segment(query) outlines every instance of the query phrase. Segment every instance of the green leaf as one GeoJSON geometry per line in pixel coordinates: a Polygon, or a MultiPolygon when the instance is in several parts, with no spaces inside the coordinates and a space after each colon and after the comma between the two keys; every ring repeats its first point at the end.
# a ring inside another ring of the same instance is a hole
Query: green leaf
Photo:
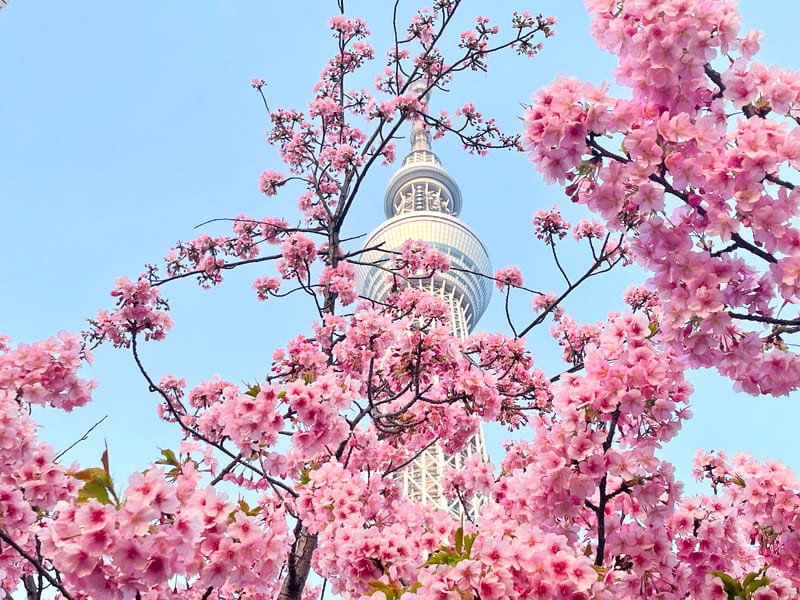
{"type": "Polygon", "coordinates": [[[596,572],[598,577],[598,581],[603,581],[604,577],[608,571],[608,569],[602,566],[592,564],[591,566],[595,571],[596,572]]]}
{"type": "Polygon", "coordinates": [[[183,466],[174,452],[169,449],[161,449],[161,454],[163,458],[155,461],[155,464],[167,466],[172,468],[166,470],[165,475],[167,479],[173,482],[180,476],[183,466]]]}
{"type": "Polygon", "coordinates": [[[749,585],[745,586],[744,591],[747,595],[746,597],[749,598],[751,597],[752,593],[762,587],[768,586],[772,582],[766,577],[761,577],[763,578],[753,580],[749,585]]]}
{"type": "Polygon", "coordinates": [[[747,590],[748,585],[750,585],[762,572],[749,572],[745,577],[742,582],[743,590],[747,590]]]}
{"type": "Polygon", "coordinates": [[[578,174],[584,176],[588,175],[592,175],[597,169],[597,165],[593,159],[589,159],[581,162],[577,169],[578,174]]]}
{"type": "Polygon", "coordinates": [[[743,590],[747,598],[750,598],[755,591],[770,584],[772,582],[765,576],[761,577],[767,570],[768,566],[764,566],[757,572],[751,572],[746,575],[742,583],[743,590]]]}
{"type": "Polygon", "coordinates": [[[365,582],[369,585],[376,591],[382,592],[385,596],[387,600],[395,600],[399,597],[396,589],[378,580],[372,580],[365,582]]]}
{"type": "Polygon", "coordinates": [[[87,482],[97,479],[107,479],[106,473],[103,469],[96,467],[88,468],[77,471],[68,473],[77,479],[82,481],[87,482]]]}
{"type": "Polygon", "coordinates": [[[103,483],[96,480],[87,482],[79,491],[77,498],[77,503],[84,503],[91,499],[95,499],[102,504],[112,504],[112,501],[109,495],[107,487],[103,483]]]}
{"type": "Polygon", "coordinates": [[[459,527],[454,534],[454,548],[449,548],[443,545],[436,551],[432,553],[422,566],[423,567],[433,565],[446,565],[455,566],[460,562],[470,558],[471,549],[477,537],[477,532],[465,535],[463,527],[459,527]]]}
{"type": "MultiPolygon", "coordinates": [[[[261,513],[262,509],[262,507],[258,505],[255,506],[251,508],[249,507],[242,509],[244,513],[248,516],[253,517],[257,516],[261,513]]],[[[246,504],[245,502],[245,506],[247,506],[246,504]]]]}
{"type": "Polygon", "coordinates": [[[310,481],[310,474],[312,470],[308,466],[301,471],[297,484],[298,486],[302,486],[307,485],[310,481]]]}
{"type": "Polygon", "coordinates": [[[751,572],[746,575],[741,583],[725,572],[716,570],[709,572],[714,576],[719,577],[722,581],[724,590],[727,594],[728,600],[734,600],[738,598],[745,600],[751,600],[753,593],[757,590],[770,584],[770,580],[766,577],[761,577],[766,571],[769,566],[765,566],[757,572],[751,572]]]}
{"type": "Polygon", "coordinates": [[[250,386],[249,386],[245,393],[248,396],[255,398],[257,397],[261,390],[260,386],[258,384],[254,384],[250,386]]]}
{"type": "Polygon", "coordinates": [[[104,469],[95,467],[69,473],[69,474],[77,479],[85,482],[83,487],[79,491],[77,500],[80,504],[93,498],[104,504],[112,504],[111,495],[113,495],[113,487],[110,477],[104,469]]]}
{"type": "Polygon", "coordinates": [[[477,532],[465,536],[465,543],[464,558],[469,558],[471,553],[471,549],[477,537],[477,532]]]}
{"type": "Polygon", "coordinates": [[[734,600],[738,597],[743,597],[744,591],[740,583],[730,575],[722,571],[716,570],[709,572],[714,576],[719,577],[722,581],[724,590],[728,596],[728,600],[734,600]]]}
{"type": "Polygon", "coordinates": [[[154,462],[157,464],[177,467],[181,466],[175,453],[170,449],[161,449],[160,453],[164,457],[154,462]]]}
{"type": "Polygon", "coordinates": [[[422,566],[423,567],[433,565],[447,565],[454,566],[460,562],[461,558],[449,550],[441,549],[430,556],[422,566]]]}

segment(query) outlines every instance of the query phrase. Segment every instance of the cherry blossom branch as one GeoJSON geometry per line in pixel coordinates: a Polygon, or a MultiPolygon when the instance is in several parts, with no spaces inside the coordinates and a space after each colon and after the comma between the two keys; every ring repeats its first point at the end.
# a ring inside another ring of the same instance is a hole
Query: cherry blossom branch
{"type": "Polygon", "coordinates": [[[255,87],[259,94],[262,100],[266,110],[268,116],[271,112],[266,99],[263,89],[266,85],[266,82],[263,82],[263,80],[259,80],[258,83],[253,82],[253,87],[255,87]]]}
{"type": "Polygon", "coordinates": [[[764,179],[770,182],[784,187],[790,190],[795,189],[795,184],[784,180],[780,178],[774,174],[765,174],[764,179]]]}
{"type": "Polygon", "coordinates": [[[450,133],[456,135],[467,150],[482,153],[489,150],[508,149],[522,152],[521,137],[518,133],[510,136],[503,134],[495,128],[487,126],[477,130],[474,134],[468,135],[464,133],[473,122],[466,117],[463,125],[457,129],[444,120],[425,113],[420,113],[426,125],[433,127],[437,130],[450,133]],[[485,141],[485,137],[497,137],[499,141],[495,143],[485,141]]]}
{"type": "MultiPolygon", "coordinates": [[[[260,226],[261,222],[257,219],[244,219],[240,217],[216,217],[199,223],[192,228],[198,229],[210,224],[221,222],[236,223],[247,223],[260,226]]],[[[327,234],[323,227],[282,227],[272,224],[270,226],[276,230],[286,234],[298,232],[321,235],[326,236],[327,234]]],[[[307,181],[302,177],[288,177],[284,180],[287,182],[292,180],[307,181]]]]}
{"type": "MultiPolygon", "coordinates": [[[[587,270],[575,283],[568,286],[557,299],[538,315],[529,325],[522,329],[517,337],[524,337],[529,331],[543,322],[547,316],[556,308],[573,292],[586,280],[596,275],[607,272],[622,260],[621,255],[616,258],[609,265],[607,260],[612,257],[621,249],[623,242],[623,236],[620,234],[616,247],[608,252],[601,252],[598,260],[595,260],[587,270]],[[608,264],[606,268],[600,269],[604,264],[608,264]]],[[[609,233],[603,246],[609,241],[610,235],[609,233]]]]}
{"type": "MultiPolygon", "coordinates": [[[[224,264],[216,267],[221,270],[231,270],[247,264],[252,264],[270,261],[279,259],[283,256],[281,254],[257,257],[224,264]]],[[[150,283],[160,286],[178,280],[195,275],[202,275],[207,272],[203,269],[197,269],[160,279],[155,279],[150,283]]]]}
{"type": "MultiPolygon", "coordinates": [[[[731,233],[731,239],[735,241],[740,248],[744,249],[770,263],[776,263],[777,259],[771,254],[742,238],[740,234],[736,233],[731,233]]],[[[692,205],[689,198],[689,194],[685,192],[675,189],[662,175],[650,174],[649,179],[661,185],[666,192],[678,198],[688,205],[692,205]]],[[[701,215],[706,216],[707,212],[703,207],[698,206],[694,209],[701,215]]]]}
{"type": "MultiPolygon", "coordinates": [[[[547,245],[551,246],[550,247],[554,262],[565,281],[568,287],[572,285],[570,279],[561,264],[556,251],[555,243],[551,243],[547,245]]],[[[595,265],[598,261],[595,258],[595,265]]]]}
{"type": "MultiPolygon", "coordinates": [[[[731,233],[731,239],[741,248],[761,258],[767,262],[776,263],[777,259],[774,256],[741,237],[739,233],[731,233]]],[[[663,175],[652,173],[647,178],[663,187],[665,192],[679,199],[686,204],[692,206],[689,200],[689,195],[685,192],[678,190],[671,185],[663,175]]],[[[587,146],[596,152],[597,155],[611,159],[621,163],[628,163],[632,160],[627,157],[616,154],[608,150],[596,142],[596,136],[593,134],[589,134],[586,139],[587,146]]],[[[692,207],[702,215],[706,215],[706,211],[702,206],[692,207]]],[[[663,162],[661,167],[664,168],[663,162]]]]}
{"type": "Polygon", "coordinates": [[[276,486],[284,490],[293,497],[297,497],[298,493],[279,480],[271,477],[264,471],[256,466],[242,460],[241,456],[233,453],[221,443],[215,442],[197,430],[188,425],[183,421],[180,411],[178,411],[169,395],[153,380],[145,368],[139,356],[136,332],[132,332],[131,347],[133,357],[138,369],[148,384],[150,391],[158,394],[165,402],[170,413],[181,428],[191,436],[215,448],[243,467],[254,472],[266,481],[272,486],[276,486]]]}
{"type": "Polygon", "coordinates": [[[214,589],[213,586],[209,586],[202,595],[201,600],[208,600],[210,597],[214,589]]]}
{"type": "MultiPolygon", "coordinates": [[[[45,588],[45,583],[42,573],[37,571],[36,581],[32,575],[23,575],[23,584],[29,597],[37,600],[41,600],[42,593],[45,588]]],[[[41,563],[43,560],[43,556],[41,550],[41,542],[37,535],[35,539],[36,559],[41,563]]],[[[59,579],[57,572],[56,574],[56,579],[59,579]]]]}
{"type": "MultiPolygon", "coordinates": [[[[338,207],[333,220],[339,224],[348,212],[367,173],[390,141],[394,139],[399,128],[411,114],[407,112],[401,114],[386,136],[381,135],[386,122],[386,117],[381,116],[376,127],[363,148],[361,155],[365,156],[367,152],[372,152],[366,163],[360,171],[356,170],[347,173],[342,189],[343,200],[338,207]],[[374,150],[372,144],[380,136],[382,141],[374,150]],[[347,193],[348,188],[352,180],[353,188],[347,193]]],[[[523,33],[524,29],[520,26],[513,40],[479,51],[468,48],[462,57],[443,70],[436,73],[419,97],[424,97],[431,89],[442,86],[442,82],[448,81],[455,73],[468,69],[480,68],[486,56],[514,46],[523,46],[530,49],[530,40],[539,32],[549,36],[549,24],[539,15],[535,27],[530,24],[530,31],[523,33]],[[476,56],[480,57],[476,63],[476,56]]],[[[465,147],[480,152],[490,149],[513,147],[519,149],[519,136],[503,136],[493,125],[470,136],[464,134],[463,129],[457,130],[448,125],[444,121],[426,113],[419,112],[419,116],[427,123],[435,126],[439,129],[449,131],[459,137],[465,147]],[[497,144],[492,144],[482,141],[486,134],[493,136],[498,135],[501,141],[497,144]]],[[[423,66],[433,53],[436,45],[448,28],[461,2],[455,2],[452,8],[447,10],[431,41],[423,46],[424,50],[402,86],[397,91],[398,96],[405,93],[422,77],[423,66]]],[[[399,82],[399,74],[402,70],[399,54],[400,42],[395,21],[394,25],[395,37],[394,41],[395,53],[395,82],[399,82]]],[[[394,12],[396,18],[398,3],[395,3],[394,12]]],[[[465,125],[471,124],[471,119],[467,118],[465,125]]]]}
{"type": "MultiPolygon", "coordinates": [[[[445,12],[444,18],[429,42],[424,42],[420,41],[424,51],[414,62],[414,67],[410,73],[406,74],[404,70],[397,54],[396,65],[400,68],[400,72],[406,75],[406,82],[397,90],[398,95],[404,93],[423,73],[421,73],[424,69],[422,65],[430,64],[431,56],[435,51],[436,46],[444,34],[454,15],[461,3],[461,0],[456,0],[453,4],[451,10],[445,12]]],[[[412,35],[402,42],[399,41],[395,32],[395,47],[407,43],[419,38],[412,35]]],[[[436,79],[440,81],[445,79],[445,74],[439,73],[436,79]]],[[[431,86],[423,92],[422,96],[428,93],[432,87],[437,87],[432,83],[431,86]]],[[[397,76],[394,83],[399,83],[399,76],[397,76]]]]}
{"type": "Polygon", "coordinates": [[[398,30],[398,12],[400,0],[396,0],[393,7],[392,28],[393,26],[394,56],[398,58],[394,62],[395,73],[393,81],[398,82],[400,79],[400,74],[401,64],[399,59],[400,53],[400,46],[398,30]]]}
{"type": "Polygon", "coordinates": [[[384,476],[399,472],[419,458],[422,454],[437,444],[439,440],[438,439],[434,439],[417,452],[414,453],[413,456],[399,465],[395,466],[390,465],[383,473],[384,476]]]}
{"type": "Polygon", "coordinates": [[[384,138],[381,133],[386,121],[385,117],[381,117],[368,143],[364,145],[362,156],[366,154],[373,141],[380,135],[382,141],[368,158],[360,172],[356,171],[347,174],[342,186],[342,195],[344,199],[337,208],[332,220],[336,225],[335,232],[339,230],[343,221],[348,213],[354,202],[365,177],[386,147],[394,138],[396,133],[405,121],[407,116],[401,115],[390,130],[388,135],[384,138]],[[353,187],[349,190],[351,182],[353,187]]]}
{"type": "MultiPolygon", "coordinates": [[[[450,265],[450,270],[453,271],[469,274],[479,278],[487,279],[497,284],[501,283],[506,284],[506,281],[494,276],[458,267],[454,265],[450,265]]],[[[518,285],[514,284],[509,286],[510,287],[522,291],[537,295],[545,293],[536,289],[530,288],[524,285],[518,285]]]]}
{"type": "Polygon", "coordinates": [[[507,286],[505,292],[504,306],[506,318],[513,335],[517,339],[519,336],[513,324],[513,321],[510,312],[510,298],[511,286],[507,286]]]}
{"type": "Polygon", "coordinates": [[[714,69],[708,62],[704,66],[704,72],[718,88],[718,92],[714,97],[722,97],[726,88],[722,81],[721,74],[714,69]]]}
{"type": "Polygon", "coordinates": [[[6,543],[15,550],[18,554],[32,565],[40,576],[47,580],[49,584],[53,586],[68,600],[74,600],[74,598],[52,574],[34,557],[18,544],[0,527],[0,539],[6,543]]]}
{"type": "MultiPolygon", "coordinates": [[[[598,566],[602,566],[604,559],[605,545],[606,541],[605,530],[605,517],[606,505],[609,498],[606,489],[608,478],[607,472],[601,479],[599,486],[599,500],[595,512],[597,520],[598,534],[598,541],[594,565],[598,566]]],[[[606,454],[611,448],[620,414],[620,409],[618,406],[612,414],[608,433],[602,447],[606,454]]]]}
{"type": "Polygon", "coordinates": [[[733,251],[740,247],[739,242],[733,242],[727,246],[716,251],[710,253],[710,257],[718,257],[722,255],[733,251]]]}
{"type": "Polygon", "coordinates": [[[230,462],[222,469],[219,472],[210,483],[211,487],[215,485],[222,481],[228,473],[229,473],[239,464],[243,457],[240,452],[235,458],[235,459],[230,462]]]}

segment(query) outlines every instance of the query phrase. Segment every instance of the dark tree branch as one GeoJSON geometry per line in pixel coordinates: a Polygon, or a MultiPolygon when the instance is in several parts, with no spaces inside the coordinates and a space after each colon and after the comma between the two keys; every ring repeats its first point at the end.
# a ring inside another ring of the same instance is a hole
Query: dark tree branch
{"type": "Polygon", "coordinates": [[[728,315],[732,318],[742,320],[791,327],[795,327],[800,326],[800,318],[794,319],[782,319],[757,315],[740,313],[732,311],[728,311],[728,315]]]}
{"type": "MultiPolygon", "coordinates": [[[[521,331],[517,337],[523,337],[532,329],[542,323],[547,316],[557,307],[576,289],[585,281],[593,276],[607,271],[618,263],[621,258],[615,258],[608,268],[600,269],[615,253],[619,251],[622,245],[623,239],[621,235],[618,241],[616,247],[609,252],[601,252],[599,257],[575,283],[571,285],[549,306],[543,311],[527,326],[521,331]]],[[[604,250],[610,237],[610,235],[608,235],[604,244],[604,250]]]]}
{"type": "Polygon", "coordinates": [[[34,567],[40,576],[47,580],[49,584],[53,586],[68,600],[74,600],[74,598],[62,584],[52,575],[48,571],[41,563],[41,562],[31,555],[23,548],[16,543],[1,527],[0,530],[0,539],[13,548],[17,553],[34,567]]]}

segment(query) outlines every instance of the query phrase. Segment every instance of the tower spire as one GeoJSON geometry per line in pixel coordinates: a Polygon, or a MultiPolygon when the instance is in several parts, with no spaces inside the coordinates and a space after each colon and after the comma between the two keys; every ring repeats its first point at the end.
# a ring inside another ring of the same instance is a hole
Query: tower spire
{"type": "MultiPolygon", "coordinates": [[[[411,124],[411,152],[431,152],[431,135],[426,126],[424,119],[420,118],[411,124]]],[[[422,81],[416,81],[411,87],[411,93],[417,95],[427,110],[431,97],[431,92],[422,81]]]]}
{"type": "Polygon", "coordinates": [[[412,123],[411,138],[411,152],[417,152],[424,151],[431,152],[431,138],[429,130],[425,125],[422,119],[418,119],[412,123]]]}
{"type": "MultiPolygon", "coordinates": [[[[432,152],[431,147],[431,138],[429,130],[422,118],[419,118],[412,122],[411,137],[411,153],[424,151],[427,152],[432,152]]],[[[417,81],[411,88],[412,93],[419,95],[421,101],[427,109],[430,97],[430,90],[426,91],[426,87],[421,81],[417,81]]]]}
{"type": "MultiPolygon", "coordinates": [[[[430,133],[422,118],[412,122],[410,138],[411,147],[398,170],[388,184],[384,201],[384,210],[387,218],[406,213],[421,211],[428,211],[456,216],[460,213],[462,202],[461,192],[455,180],[443,167],[440,160],[432,150],[430,133]]],[[[414,92],[421,95],[426,91],[424,84],[419,83],[414,86],[414,92]]],[[[427,107],[429,92],[419,97],[427,107]]]]}

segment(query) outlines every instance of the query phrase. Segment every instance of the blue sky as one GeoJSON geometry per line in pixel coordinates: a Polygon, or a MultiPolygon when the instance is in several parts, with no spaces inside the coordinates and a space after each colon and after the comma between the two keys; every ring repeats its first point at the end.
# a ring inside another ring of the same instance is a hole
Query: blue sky
{"type": "MultiPolygon", "coordinates": [[[[280,215],[295,218],[295,189],[268,199],[256,190],[261,170],[281,167],[274,150],[264,143],[265,111],[249,82],[252,77],[265,78],[270,106],[303,107],[333,45],[325,22],[337,9],[334,1],[300,0],[291,3],[254,1],[187,3],[14,2],[0,12],[0,232],[5,259],[0,262],[0,329],[19,341],[34,341],[65,329],[79,331],[98,307],[109,306],[108,292],[119,275],[137,276],[145,263],[158,262],[175,240],[196,237],[195,225],[216,217],[280,215]]],[[[272,349],[309,327],[310,306],[297,299],[256,303],[249,283],[272,268],[230,274],[227,284],[207,293],[187,282],[163,290],[172,303],[176,326],[166,342],[146,347],[143,358],[156,376],[171,372],[192,384],[217,374],[235,382],[260,380],[270,365],[272,349]]],[[[559,188],[545,186],[523,155],[500,153],[483,159],[466,156],[453,141],[441,140],[434,148],[463,189],[463,218],[486,243],[495,268],[518,263],[531,287],[557,291],[559,282],[545,248],[533,240],[530,219],[535,209],[568,203],[559,188]]],[[[468,99],[509,128],[517,127],[522,103],[561,72],[594,81],[609,80],[613,61],[594,46],[580,1],[547,0],[534,4],[501,0],[488,13],[505,19],[516,8],[556,15],[560,25],[540,56],[531,60],[509,55],[493,62],[488,73],[469,74],[431,101],[434,108],[454,108],[468,99]]],[[[126,353],[101,348],[86,375],[100,380],[93,405],[67,416],[38,412],[44,425],[42,435],[63,449],[103,414],[109,419],[69,457],[87,464],[98,462],[104,437],[108,439],[113,469],[119,476],[144,467],[160,447],[174,445],[176,432],[155,421],[155,403],[126,353]]],[[[754,398],[734,394],[728,381],[700,372],[693,401],[694,418],[665,452],[686,479],[696,448],[752,451],[759,458],[779,458],[796,468],[800,466],[793,414],[800,398],[754,398]]],[[[799,69],[792,0],[742,1],[745,26],[765,30],[761,61],[799,69]]],[[[566,308],[581,320],[593,321],[620,307],[620,292],[643,276],[632,268],[595,283],[566,308]]],[[[394,167],[372,172],[346,231],[352,235],[370,232],[382,219],[383,192],[394,167]]],[[[390,35],[391,2],[348,2],[348,12],[368,20],[378,56],[382,56],[390,35]]],[[[559,368],[557,357],[544,330],[530,339],[538,363],[550,374],[559,368]]],[[[496,295],[480,327],[506,331],[501,298],[496,295]]],[[[473,15],[486,12],[486,2],[465,2],[463,30],[473,15]]],[[[520,323],[528,315],[529,298],[520,296],[512,304],[520,323]]],[[[582,265],[581,253],[567,247],[569,264],[582,265]]],[[[378,60],[360,85],[368,87],[381,64],[378,60]]],[[[490,445],[497,448],[504,434],[491,429],[490,445]]],[[[572,218],[583,214],[573,206],[566,206],[572,218]]],[[[223,231],[217,225],[202,231],[223,231]]]]}

